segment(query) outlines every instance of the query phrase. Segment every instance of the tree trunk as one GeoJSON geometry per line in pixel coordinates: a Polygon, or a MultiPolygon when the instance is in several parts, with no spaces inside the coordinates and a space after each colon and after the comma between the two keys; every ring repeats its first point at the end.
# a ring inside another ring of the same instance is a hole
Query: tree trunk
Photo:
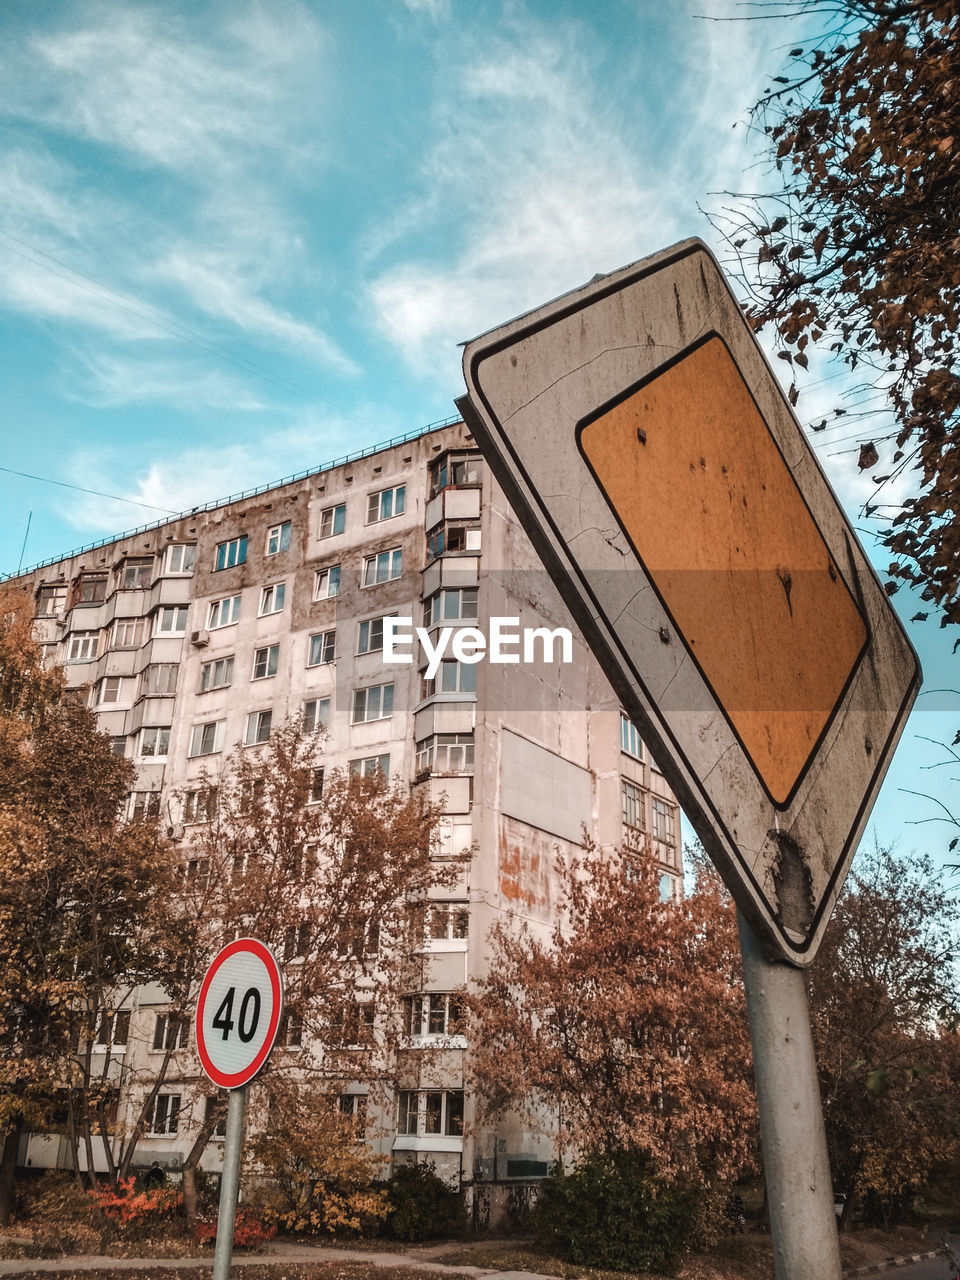
{"type": "Polygon", "coordinates": [[[209,1114],[205,1115],[199,1134],[182,1164],[182,1188],[185,1220],[188,1231],[192,1231],[196,1220],[198,1204],[196,1173],[200,1160],[221,1117],[219,1109],[211,1108],[209,1114]]]}
{"type": "Polygon", "coordinates": [[[23,1120],[18,1120],[14,1128],[7,1133],[0,1159],[0,1225],[5,1226],[9,1223],[13,1208],[14,1196],[14,1177],[23,1120]]]}

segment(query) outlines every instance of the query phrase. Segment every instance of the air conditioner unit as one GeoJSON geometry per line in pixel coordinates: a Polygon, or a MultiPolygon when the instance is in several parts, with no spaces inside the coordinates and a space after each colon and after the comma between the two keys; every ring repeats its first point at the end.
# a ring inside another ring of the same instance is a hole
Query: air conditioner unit
{"type": "Polygon", "coordinates": [[[209,642],[209,636],[208,631],[198,630],[191,633],[191,643],[198,647],[206,646],[209,642]]]}
{"type": "Polygon", "coordinates": [[[183,824],[178,824],[167,826],[167,837],[174,840],[182,840],[185,834],[183,824]]]}

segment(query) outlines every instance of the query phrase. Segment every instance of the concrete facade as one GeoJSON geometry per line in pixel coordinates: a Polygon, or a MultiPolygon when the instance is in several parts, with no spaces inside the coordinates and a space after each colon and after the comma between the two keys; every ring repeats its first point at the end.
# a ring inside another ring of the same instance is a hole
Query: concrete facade
{"type": "MultiPolygon", "coordinates": [[[[138,769],[128,813],[157,813],[189,859],[191,832],[205,818],[201,772],[240,742],[252,751],[290,713],[325,725],[324,768],[384,769],[390,777],[446,796],[445,845],[450,851],[477,849],[459,887],[445,891],[423,954],[420,1043],[430,1046],[446,994],[486,973],[488,929],[511,911],[548,930],[556,916],[555,850],[575,851],[585,829],[604,848],[649,836],[660,864],[663,894],[682,891],[677,803],[593,660],[463,424],[454,421],[253,494],[201,509],[40,566],[20,579],[37,597],[37,637],[65,667],[70,686],[87,686],[101,726],[138,769]],[[570,628],[572,662],[556,647],[551,659],[507,664],[445,662],[429,683],[420,664],[384,665],[380,621],[391,613],[428,627],[472,625],[487,633],[491,617],[517,618],[521,627],[570,628]]],[[[472,1130],[473,1100],[463,1092],[466,1041],[450,1035],[438,1086],[434,1054],[428,1078],[415,1070],[391,1113],[380,1117],[381,1147],[397,1161],[430,1159],[450,1180],[516,1186],[546,1173],[552,1150],[550,1137],[508,1117],[495,1128],[472,1130]]],[[[124,1108],[123,1075],[145,1068],[168,1034],[162,990],[140,989],[113,1038],[124,1108]]],[[[179,1093],[173,1080],[137,1160],[176,1168],[200,1121],[203,1102],[179,1093]]],[[[62,1160],[58,1138],[34,1136],[22,1157],[37,1166],[62,1160]]],[[[209,1169],[220,1165],[216,1140],[204,1160],[209,1169]]]]}

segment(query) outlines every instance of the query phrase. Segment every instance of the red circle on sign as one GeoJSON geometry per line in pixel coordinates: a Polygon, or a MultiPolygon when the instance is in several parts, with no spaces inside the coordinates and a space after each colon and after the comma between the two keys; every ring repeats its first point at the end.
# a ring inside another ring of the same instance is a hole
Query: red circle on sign
{"type": "Polygon", "coordinates": [[[197,1051],[204,1071],[214,1084],[227,1089],[238,1088],[249,1082],[261,1069],[273,1046],[279,1025],[282,1006],[282,978],[275,957],[265,945],[256,939],[244,938],[230,943],[221,950],[210,964],[200,988],[195,1019],[197,1051]],[[263,964],[269,979],[272,996],[272,1007],[267,1032],[262,1044],[251,1062],[234,1073],[224,1073],[213,1063],[207,1049],[203,1024],[206,1001],[210,986],[223,964],[242,951],[251,954],[263,964]]]}

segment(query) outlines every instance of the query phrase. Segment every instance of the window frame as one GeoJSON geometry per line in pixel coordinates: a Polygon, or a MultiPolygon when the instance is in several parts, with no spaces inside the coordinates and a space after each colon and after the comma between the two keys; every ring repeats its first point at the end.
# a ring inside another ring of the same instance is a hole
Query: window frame
{"type": "Polygon", "coordinates": [[[324,539],[343,534],[345,527],[345,520],[346,502],[331,505],[320,510],[318,539],[324,539]],[[329,530],[324,527],[327,522],[330,526],[329,530]],[[331,518],[327,521],[328,514],[331,518]]]}
{"type": "Polygon", "coordinates": [[[226,720],[222,718],[217,720],[199,722],[191,726],[188,756],[189,759],[202,758],[206,756],[217,754],[222,751],[226,720]],[[197,745],[203,743],[204,731],[211,728],[213,745],[207,750],[196,750],[197,745]],[[200,731],[200,735],[198,739],[198,731],[200,731]]]}
{"type": "Polygon", "coordinates": [[[207,616],[207,630],[218,630],[237,623],[240,616],[242,595],[239,593],[232,596],[220,598],[209,602],[207,616]]]}
{"type": "Polygon", "coordinates": [[[219,572],[242,565],[246,562],[248,546],[248,534],[242,534],[233,538],[216,544],[214,568],[212,572],[219,572]]]}
{"type": "Polygon", "coordinates": [[[402,560],[402,545],[389,548],[364,557],[361,582],[361,590],[381,585],[401,578],[403,573],[402,560]],[[380,561],[384,562],[384,574],[380,575],[380,561]]]}
{"type": "Polygon", "coordinates": [[[351,724],[360,724],[389,719],[392,717],[394,708],[394,682],[391,680],[380,684],[365,686],[354,690],[351,713],[351,724]],[[358,710],[362,710],[362,714],[358,714],[358,710]]]}
{"type": "Polygon", "coordinates": [[[372,492],[367,495],[367,503],[365,524],[370,525],[380,523],[404,514],[405,508],[405,494],[406,482],[397,485],[372,492]],[[384,511],[385,506],[390,509],[384,511]]]}
{"type": "Polygon", "coordinates": [[[267,585],[261,589],[258,613],[260,617],[275,615],[283,612],[285,605],[285,581],[267,585]]]}
{"type": "Polygon", "coordinates": [[[292,535],[292,522],[287,520],[268,528],[265,541],[265,556],[271,557],[289,549],[292,535]],[[270,546],[273,541],[277,542],[275,546],[270,546]]]}
{"type": "Polygon", "coordinates": [[[308,652],[306,666],[309,668],[328,665],[336,661],[336,627],[319,632],[310,634],[308,641],[308,652]],[[320,656],[314,657],[314,649],[318,649],[320,656]],[[319,645],[314,644],[319,641],[319,645]]]}
{"type": "Polygon", "coordinates": [[[276,676],[279,668],[279,641],[266,646],[262,646],[254,650],[251,680],[256,681],[272,678],[276,676]]]}
{"type": "Polygon", "coordinates": [[[244,747],[260,746],[267,742],[272,732],[272,707],[249,712],[246,718],[243,742],[244,747]],[[251,727],[255,727],[255,733],[251,736],[251,727]]]}
{"type": "Polygon", "coordinates": [[[339,596],[341,583],[341,564],[338,562],[315,571],[313,598],[315,601],[327,599],[333,599],[339,596]],[[326,586],[327,590],[321,590],[322,585],[326,586]]]}
{"type": "Polygon", "coordinates": [[[235,655],[231,654],[220,658],[212,659],[201,666],[201,679],[198,693],[202,694],[231,686],[234,672],[235,655]],[[218,666],[223,669],[224,678],[214,683],[218,666]],[[208,680],[207,672],[212,673],[208,680]]]}

